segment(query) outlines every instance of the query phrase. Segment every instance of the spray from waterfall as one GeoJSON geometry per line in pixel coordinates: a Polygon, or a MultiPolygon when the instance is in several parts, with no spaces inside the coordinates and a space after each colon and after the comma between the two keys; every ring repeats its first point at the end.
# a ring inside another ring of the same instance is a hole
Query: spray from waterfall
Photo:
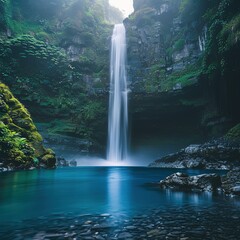
{"type": "Polygon", "coordinates": [[[108,128],[108,137],[107,160],[116,162],[121,161],[127,158],[128,138],[128,97],[127,88],[126,65],[126,39],[125,28],[123,24],[116,24],[113,31],[112,38],[111,52],[110,75],[110,82],[109,105],[108,128]]]}

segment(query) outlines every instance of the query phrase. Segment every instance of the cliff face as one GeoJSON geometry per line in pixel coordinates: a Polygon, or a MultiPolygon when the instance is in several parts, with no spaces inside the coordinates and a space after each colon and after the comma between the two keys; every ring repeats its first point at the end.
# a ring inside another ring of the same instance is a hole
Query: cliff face
{"type": "Polygon", "coordinates": [[[123,20],[127,30],[129,86],[131,90],[132,114],[133,122],[140,126],[145,123],[145,126],[153,126],[161,128],[169,124],[173,126],[178,124],[182,126],[187,125],[197,126],[212,132],[219,133],[240,120],[236,104],[240,92],[238,79],[239,70],[236,71],[235,61],[229,59],[230,54],[235,58],[237,57],[232,52],[234,48],[239,54],[238,39],[239,26],[235,23],[237,22],[239,5],[237,1],[208,1],[178,0],[173,1],[165,0],[158,1],[152,0],[143,1],[135,0],[134,5],[135,11],[128,19],[123,20]],[[230,44],[222,35],[231,24],[236,43],[230,44]],[[224,74],[221,68],[221,61],[230,73],[224,74]],[[228,84],[235,85],[235,89],[225,88],[228,84]],[[225,54],[219,54],[221,48],[225,49],[225,54]],[[228,63],[233,62],[232,69],[228,63]],[[234,75],[228,70],[234,70],[234,75]],[[229,96],[234,93],[234,98],[229,96]],[[225,48],[229,45],[229,51],[225,48]],[[218,55],[220,59],[214,58],[218,55]],[[232,84],[228,78],[232,79],[232,84]],[[219,49],[215,48],[218,44],[219,49]]]}
{"type": "Polygon", "coordinates": [[[148,130],[154,129],[171,128],[177,125],[181,127],[187,126],[200,125],[199,118],[204,105],[201,88],[199,85],[198,80],[201,70],[201,59],[205,46],[207,28],[202,21],[198,19],[188,22],[185,16],[183,1],[179,0],[175,1],[145,1],[141,2],[136,0],[134,4],[135,11],[129,18],[124,21],[127,29],[128,59],[128,68],[130,87],[132,92],[131,101],[132,116],[134,129],[133,130],[137,132],[141,125],[147,126],[148,130]],[[189,117],[191,114],[191,121],[189,117]]]}
{"type": "Polygon", "coordinates": [[[167,91],[180,89],[185,86],[196,83],[194,77],[199,74],[198,61],[205,47],[205,41],[207,28],[200,19],[195,19],[189,24],[184,17],[184,12],[181,0],[176,1],[145,1],[144,4],[140,4],[139,1],[135,1],[135,12],[124,22],[127,28],[128,44],[128,59],[130,80],[133,92],[157,93],[167,91]],[[179,79],[179,76],[183,77],[186,73],[190,74],[183,79],[179,79]]]}

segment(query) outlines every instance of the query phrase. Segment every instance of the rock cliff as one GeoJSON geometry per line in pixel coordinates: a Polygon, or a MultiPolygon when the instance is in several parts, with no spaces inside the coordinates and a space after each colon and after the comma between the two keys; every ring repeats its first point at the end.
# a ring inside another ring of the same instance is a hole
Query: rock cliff
{"type": "Polygon", "coordinates": [[[182,127],[191,125],[200,128],[211,135],[219,135],[238,122],[240,118],[236,103],[239,98],[239,81],[237,80],[238,70],[234,70],[235,74],[230,73],[230,69],[236,69],[236,63],[229,58],[230,54],[235,58],[233,51],[239,52],[238,36],[239,28],[237,24],[239,17],[239,3],[235,1],[220,1],[204,2],[189,0],[178,0],[174,1],[164,0],[159,1],[151,0],[134,0],[134,13],[124,20],[127,31],[129,87],[131,89],[132,119],[137,125],[135,132],[139,131],[139,126],[156,126],[161,129],[166,127],[170,128],[179,124],[182,127]],[[223,36],[231,26],[235,37],[235,42],[223,36]],[[219,52],[224,49],[224,54],[219,52]],[[228,62],[233,62],[231,67],[228,62]],[[190,115],[192,120],[188,122],[190,115]],[[232,79],[230,84],[228,78],[232,79]],[[218,59],[212,56],[219,56],[218,59]]]}

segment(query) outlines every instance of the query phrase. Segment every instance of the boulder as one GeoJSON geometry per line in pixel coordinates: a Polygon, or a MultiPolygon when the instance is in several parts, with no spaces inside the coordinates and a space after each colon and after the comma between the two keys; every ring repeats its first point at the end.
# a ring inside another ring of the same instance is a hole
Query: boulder
{"type": "Polygon", "coordinates": [[[58,157],[57,160],[57,166],[60,167],[68,167],[69,165],[68,161],[64,158],[62,157],[58,157]]]}
{"type": "Polygon", "coordinates": [[[236,195],[240,195],[240,170],[239,168],[228,172],[227,175],[223,176],[222,179],[222,185],[223,191],[227,194],[236,195]]]}
{"type": "Polygon", "coordinates": [[[179,190],[190,190],[197,191],[195,190],[202,191],[213,191],[220,187],[221,187],[221,178],[219,175],[215,174],[203,174],[194,176],[190,176],[184,173],[177,172],[167,177],[163,180],[162,180],[157,184],[162,188],[169,188],[179,190]]]}
{"type": "Polygon", "coordinates": [[[76,167],[77,165],[77,161],[76,160],[72,160],[69,162],[69,166],[72,167],[76,167]]]}

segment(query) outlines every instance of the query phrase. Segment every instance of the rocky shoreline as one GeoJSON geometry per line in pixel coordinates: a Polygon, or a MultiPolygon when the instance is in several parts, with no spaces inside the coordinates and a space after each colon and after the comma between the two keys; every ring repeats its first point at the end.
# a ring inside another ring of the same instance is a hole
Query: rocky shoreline
{"type": "Polygon", "coordinates": [[[235,195],[240,196],[240,170],[235,170],[233,171],[229,171],[226,175],[222,176],[214,173],[197,175],[193,176],[189,176],[188,174],[179,172],[175,173],[156,183],[149,184],[152,186],[158,187],[161,189],[170,189],[184,191],[203,192],[201,191],[218,192],[222,192],[228,195],[235,195]]]}
{"type": "Polygon", "coordinates": [[[149,167],[172,168],[178,168],[201,169],[228,170],[233,169],[240,166],[240,146],[239,142],[230,141],[223,138],[224,139],[219,139],[215,140],[202,144],[197,144],[191,145],[183,149],[176,153],[170,154],[155,161],[149,165],[149,167]]]}
{"type": "Polygon", "coordinates": [[[221,191],[226,194],[235,195],[240,195],[240,145],[239,141],[230,140],[224,137],[202,144],[197,144],[191,145],[183,149],[176,153],[170,154],[155,161],[149,165],[149,167],[186,169],[201,169],[224,170],[230,170],[226,175],[222,176],[215,174],[206,174],[191,176],[178,172],[171,175],[155,184],[161,188],[169,188],[179,190],[204,191],[221,191]]]}

